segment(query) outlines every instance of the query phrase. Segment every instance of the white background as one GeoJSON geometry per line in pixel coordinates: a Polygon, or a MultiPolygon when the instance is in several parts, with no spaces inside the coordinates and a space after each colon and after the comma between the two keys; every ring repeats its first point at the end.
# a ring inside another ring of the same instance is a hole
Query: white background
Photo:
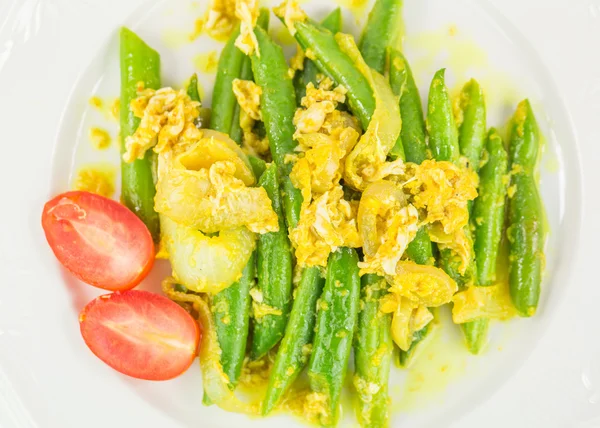
{"type": "MultiPolygon", "coordinates": [[[[53,290],[43,290],[44,279],[38,272],[56,272],[39,230],[39,215],[46,198],[51,166],[53,136],[69,94],[63,82],[74,82],[105,40],[106,33],[95,29],[116,27],[141,4],[142,0],[0,0],[0,244],[0,360],[8,363],[0,368],[0,428],[141,426],[150,427],[176,426],[167,414],[148,408],[134,388],[124,388],[109,379],[97,379],[105,386],[97,388],[92,375],[72,365],[67,356],[64,361],[45,360],[44,355],[57,355],[55,347],[69,347],[66,336],[77,331],[45,332],[43,322],[34,314],[51,303],[53,290]],[[6,101],[18,96],[28,101],[17,105],[6,101]],[[41,378],[30,368],[35,364],[44,368],[41,378]],[[7,314],[23,314],[17,320],[7,314]]],[[[598,257],[600,232],[600,164],[600,0],[491,0],[534,46],[551,72],[572,117],[580,150],[584,191],[583,233],[569,282],[564,284],[563,301],[534,351],[516,373],[482,404],[454,423],[453,427],[600,427],[600,286],[598,257]]]]}

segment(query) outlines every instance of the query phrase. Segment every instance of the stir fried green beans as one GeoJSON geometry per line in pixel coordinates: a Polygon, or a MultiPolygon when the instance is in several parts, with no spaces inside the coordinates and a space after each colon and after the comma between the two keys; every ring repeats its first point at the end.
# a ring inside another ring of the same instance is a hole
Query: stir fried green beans
{"type": "MultiPolygon", "coordinates": [[[[133,32],[123,26],[120,33],[120,71],[121,75],[120,118],[121,153],[125,152],[125,139],[134,134],[141,120],[135,116],[129,107],[131,101],[138,97],[138,84],[143,82],[144,88],[160,89],[160,56],[133,32]]],[[[137,159],[130,163],[121,161],[121,199],[124,205],[137,215],[148,228],[155,242],[160,241],[160,228],[158,215],[154,209],[154,198],[156,191],[153,176],[153,151],[147,151],[144,159],[137,159]]]]}
{"type": "Polygon", "coordinates": [[[359,49],[367,65],[383,75],[386,67],[386,50],[390,47],[396,47],[402,35],[402,0],[377,0],[374,4],[365,27],[359,43],[359,49]]]}
{"type": "Polygon", "coordinates": [[[193,100],[191,101],[201,102],[200,93],[199,95],[198,86],[198,81],[196,73],[194,73],[191,77],[188,83],[186,90],[187,95],[193,100]]]}
{"type": "MultiPolygon", "coordinates": [[[[397,49],[390,49],[390,72],[390,85],[395,94],[400,96],[400,110],[402,122],[401,133],[396,144],[389,154],[392,159],[403,158],[407,161],[419,164],[427,158],[426,127],[422,109],[420,95],[407,60],[397,49]]],[[[421,228],[415,237],[410,243],[407,249],[408,256],[418,264],[433,264],[434,260],[431,242],[426,228],[421,228]]]]}
{"type": "Polygon", "coordinates": [[[298,224],[302,197],[300,191],[292,183],[289,177],[293,164],[286,162],[286,155],[293,154],[296,145],[293,139],[295,128],[293,121],[296,108],[295,92],[291,79],[288,74],[288,66],[280,46],[273,42],[267,33],[261,27],[256,27],[254,31],[258,41],[260,56],[255,53],[251,55],[253,73],[256,83],[262,88],[261,104],[260,106],[273,159],[278,169],[278,174],[281,181],[281,188],[286,221],[288,228],[293,228],[298,224]]]}
{"type": "MultiPolygon", "coordinates": [[[[320,72],[314,62],[307,58],[305,58],[303,64],[303,70],[298,71],[295,75],[294,80],[294,85],[296,93],[296,100],[299,106],[302,99],[306,94],[306,86],[311,82],[317,87],[317,74],[320,72]]],[[[342,23],[341,8],[336,8],[322,21],[320,25],[334,34],[341,31],[342,23]]]]}
{"type": "Polygon", "coordinates": [[[508,156],[501,137],[493,127],[488,134],[486,147],[487,161],[480,171],[480,181],[477,198],[474,203],[473,216],[475,227],[474,247],[478,277],[478,285],[483,286],[492,285],[496,279],[497,261],[504,226],[505,214],[505,203],[507,191],[508,156]]]}
{"type": "Polygon", "coordinates": [[[426,126],[429,137],[429,144],[433,158],[439,161],[449,161],[455,163],[459,162],[460,152],[458,134],[449,93],[445,83],[445,68],[436,72],[430,86],[426,126]]]}
{"type": "MultiPolygon", "coordinates": [[[[420,95],[411,70],[405,57],[396,49],[390,49],[390,85],[396,95],[400,96],[400,108],[402,120],[402,127],[398,145],[402,147],[407,161],[419,164],[427,158],[426,127],[422,108],[420,95]]],[[[394,158],[400,149],[393,148],[389,155],[394,158]]]]}
{"type": "Polygon", "coordinates": [[[384,278],[369,274],[362,277],[361,302],[354,348],[355,354],[355,367],[354,384],[358,395],[359,403],[357,414],[361,426],[370,427],[387,427],[389,423],[389,407],[388,384],[390,367],[393,354],[393,343],[391,333],[391,314],[385,314],[380,311],[380,300],[387,292],[387,284],[384,278]]]}
{"type": "MultiPolygon", "coordinates": [[[[240,123],[241,108],[237,102],[235,102],[234,107],[231,128],[229,134],[231,139],[238,143],[240,145],[242,145],[243,133],[240,123]]],[[[248,56],[244,56],[241,64],[239,79],[244,80],[253,80],[253,77],[251,60],[248,56]]],[[[265,30],[268,30],[270,17],[269,10],[261,7],[260,13],[257,19],[257,25],[265,30]]],[[[259,178],[262,174],[256,176],[259,178]]]]}
{"type": "Polygon", "coordinates": [[[341,50],[335,38],[334,34],[309,22],[295,22],[296,31],[295,37],[304,50],[310,49],[313,60],[321,72],[328,76],[339,85],[343,85],[348,90],[347,94],[348,104],[352,112],[359,120],[363,129],[367,128],[375,108],[375,99],[370,84],[364,75],[357,69],[349,56],[341,50]]]}
{"type": "Polygon", "coordinates": [[[256,258],[255,253],[253,253],[244,269],[240,280],[230,286],[214,296],[212,300],[212,310],[221,352],[220,360],[224,373],[228,376],[230,389],[235,388],[239,379],[244,361],[249,330],[250,298],[250,289],[254,286],[256,274],[255,266],[256,258]]]}
{"type": "Polygon", "coordinates": [[[318,304],[317,319],[313,349],[309,363],[308,372],[311,390],[325,395],[326,401],[327,414],[322,416],[321,423],[325,425],[335,425],[339,417],[339,402],[351,352],[353,338],[357,322],[360,296],[360,281],[358,263],[358,256],[355,250],[350,248],[341,248],[329,255],[326,280],[323,292],[318,304]]]}
{"type": "Polygon", "coordinates": [[[266,191],[271,200],[273,209],[279,218],[279,231],[259,235],[257,252],[258,252],[257,268],[258,280],[257,290],[258,298],[254,296],[254,314],[253,337],[251,351],[251,358],[256,359],[262,357],[283,337],[291,306],[292,296],[292,256],[291,247],[284,221],[277,174],[277,168],[275,164],[270,165],[260,179],[259,183],[266,191]]]}
{"type": "MultiPolygon", "coordinates": [[[[459,137],[456,126],[449,94],[444,81],[444,69],[438,71],[435,75],[430,88],[427,123],[430,145],[434,158],[439,161],[449,161],[458,164],[460,155],[459,137]]],[[[460,257],[450,249],[444,247],[440,252],[439,264],[442,269],[457,282],[460,287],[464,287],[476,280],[476,264],[472,256],[464,275],[459,270],[461,263],[460,257]]],[[[486,338],[488,319],[482,318],[461,325],[466,341],[468,349],[473,353],[478,353],[484,344],[486,338]]],[[[466,239],[470,242],[466,245],[473,248],[472,237],[468,224],[465,228],[466,239]]],[[[479,160],[475,163],[479,165],[479,160]]]]}
{"type": "Polygon", "coordinates": [[[468,165],[472,170],[477,172],[480,168],[479,164],[486,139],[486,106],[483,91],[476,79],[472,79],[464,85],[457,99],[457,111],[459,118],[459,143],[461,155],[467,159],[468,165]]]}
{"type": "Polygon", "coordinates": [[[529,317],[535,314],[538,305],[544,260],[544,246],[545,234],[543,224],[544,213],[535,177],[540,147],[539,129],[532,109],[528,100],[524,100],[518,106],[512,121],[509,149],[511,170],[511,185],[509,189],[508,227],[507,234],[509,245],[509,281],[512,300],[520,316],[529,317]]]}
{"type": "Polygon", "coordinates": [[[228,134],[232,126],[235,107],[237,101],[233,92],[232,83],[234,79],[239,78],[243,61],[245,56],[235,45],[235,41],[239,35],[239,29],[233,32],[222,51],[219,60],[213,93],[213,99],[212,112],[209,127],[214,130],[228,134]]]}
{"type": "Polygon", "coordinates": [[[303,272],[300,282],[295,292],[295,298],[284,338],[282,340],[270,375],[268,387],[262,407],[262,414],[267,415],[275,408],[308,361],[310,353],[310,348],[314,334],[314,329],[317,311],[317,302],[323,288],[324,281],[318,268],[306,268],[303,272]]]}

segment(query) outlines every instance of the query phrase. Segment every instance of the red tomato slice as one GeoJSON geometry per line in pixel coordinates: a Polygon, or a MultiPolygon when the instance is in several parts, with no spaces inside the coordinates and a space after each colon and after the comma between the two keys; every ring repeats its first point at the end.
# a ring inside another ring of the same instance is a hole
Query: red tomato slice
{"type": "Polygon", "coordinates": [[[99,358],[117,371],[136,378],[150,380],[168,380],[180,375],[189,367],[196,356],[201,333],[199,325],[182,307],[163,296],[143,290],[131,290],[103,295],[90,302],[80,314],[80,327],[83,338],[90,350],[99,358]]]}
{"type": "Polygon", "coordinates": [[[131,211],[116,201],[86,191],[71,191],[57,196],[45,204],[42,216],[42,224],[47,240],[55,255],[62,265],[82,281],[100,288],[114,291],[132,289],[150,272],[154,262],[154,246],[151,235],[144,223],[131,211]]]}

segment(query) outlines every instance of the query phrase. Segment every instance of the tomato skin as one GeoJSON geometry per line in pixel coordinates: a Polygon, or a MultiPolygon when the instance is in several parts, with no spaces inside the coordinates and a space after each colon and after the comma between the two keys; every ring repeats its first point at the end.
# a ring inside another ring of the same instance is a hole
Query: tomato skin
{"type": "Polygon", "coordinates": [[[46,203],[42,215],[42,225],[46,238],[56,257],[64,267],[83,282],[104,289],[114,291],[128,290],[139,284],[149,274],[154,262],[154,244],[150,233],[142,221],[132,212],[118,202],[93,193],[82,191],[71,191],[59,195],[46,203]]]}
{"type": "Polygon", "coordinates": [[[100,296],[89,303],[80,314],[80,328],[84,341],[93,353],[112,368],[126,375],[139,379],[159,381],[175,378],[189,368],[196,356],[201,335],[200,325],[181,306],[161,295],[142,290],[130,290],[100,296]]]}

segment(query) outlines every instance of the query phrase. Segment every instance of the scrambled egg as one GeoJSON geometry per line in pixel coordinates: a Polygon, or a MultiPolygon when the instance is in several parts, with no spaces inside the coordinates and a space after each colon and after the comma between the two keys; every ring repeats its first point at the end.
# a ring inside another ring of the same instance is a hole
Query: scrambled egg
{"type": "Polygon", "coordinates": [[[136,159],[142,159],[146,151],[155,145],[154,150],[158,153],[174,145],[178,141],[180,134],[190,130],[195,127],[194,122],[199,115],[200,103],[191,100],[184,89],[177,91],[171,88],[162,88],[158,90],[150,89],[143,89],[138,98],[132,100],[130,107],[135,116],[141,118],[140,124],[134,134],[126,138],[125,143],[126,152],[122,155],[125,162],[131,162],[136,159]]]}
{"type": "Polygon", "coordinates": [[[411,174],[411,178],[404,186],[412,195],[412,199],[416,208],[425,210],[426,214],[425,223],[432,223],[439,222],[445,234],[452,234],[467,225],[469,218],[468,201],[474,199],[477,195],[478,176],[471,170],[457,166],[450,162],[430,160],[426,160],[420,165],[414,165],[411,174]]]}
{"type": "Polygon", "coordinates": [[[256,121],[261,120],[260,102],[261,100],[262,90],[255,82],[248,80],[242,80],[235,78],[232,83],[232,89],[241,108],[251,118],[256,121]]]}
{"type": "Polygon", "coordinates": [[[236,46],[245,53],[250,54],[256,46],[256,41],[253,31],[259,13],[257,0],[213,0],[205,15],[195,21],[195,28],[189,38],[192,42],[204,32],[214,39],[220,41],[226,41],[236,29],[238,22],[240,22],[240,35],[236,40],[236,46]]]}
{"type": "Polygon", "coordinates": [[[500,319],[507,319],[516,315],[516,311],[510,297],[509,287],[507,282],[502,282],[490,286],[482,287],[472,286],[454,295],[453,298],[454,305],[452,310],[453,320],[456,324],[469,322],[482,317],[500,319]]]}
{"type": "Polygon", "coordinates": [[[412,301],[421,306],[432,307],[440,306],[451,301],[452,297],[458,288],[454,280],[441,269],[433,266],[425,265],[419,265],[413,262],[407,261],[401,261],[397,263],[395,275],[386,275],[385,277],[390,285],[390,293],[404,297],[412,301]]]}
{"type": "Polygon", "coordinates": [[[400,186],[389,181],[382,180],[369,185],[363,194],[360,202],[358,214],[358,225],[363,244],[364,261],[359,263],[361,274],[370,273],[376,273],[380,275],[395,275],[396,267],[410,242],[415,236],[419,227],[419,214],[416,208],[407,202],[400,186]]]}
{"type": "Polygon", "coordinates": [[[144,156],[145,151],[153,147],[158,154],[158,169],[157,192],[155,199],[155,209],[179,224],[209,233],[246,226],[253,232],[264,233],[278,230],[278,220],[265,190],[260,187],[251,187],[255,182],[249,163],[242,150],[224,134],[214,131],[197,129],[194,122],[198,115],[199,102],[193,102],[184,91],[176,91],[170,88],[164,88],[157,91],[145,90],[131,104],[131,109],[137,117],[141,117],[140,125],[134,134],[126,139],[126,152],[122,157],[128,162],[144,156]]]}
{"type": "Polygon", "coordinates": [[[333,189],[318,196],[308,204],[304,203],[301,212],[300,220],[297,227],[290,231],[290,239],[294,244],[298,264],[312,266],[326,266],[329,254],[339,247],[360,247],[361,243],[356,224],[356,204],[343,199],[343,189],[341,185],[336,185],[333,189]]]}
{"type": "Polygon", "coordinates": [[[333,82],[329,79],[324,79],[316,89],[311,82],[307,87],[307,94],[302,100],[294,118],[296,128],[295,137],[299,144],[297,149],[299,153],[295,161],[290,177],[294,185],[302,191],[303,199],[300,220],[296,228],[290,231],[290,238],[296,249],[296,256],[300,265],[317,266],[326,266],[329,253],[342,246],[353,247],[362,246],[356,223],[357,203],[345,201],[343,189],[339,182],[342,176],[345,157],[357,142],[359,136],[355,120],[346,113],[336,110],[337,104],[345,101],[346,89],[340,86],[333,89],[333,82]]]}
{"type": "Polygon", "coordinates": [[[451,301],[454,294],[457,290],[457,284],[442,270],[436,267],[425,265],[420,265],[407,261],[399,261],[396,266],[396,271],[394,275],[386,275],[386,280],[390,284],[389,293],[382,298],[380,309],[385,313],[393,313],[392,326],[392,336],[395,343],[405,351],[409,349],[415,333],[420,330],[433,320],[433,316],[428,308],[440,306],[451,301]]]}
{"type": "Polygon", "coordinates": [[[305,22],[308,18],[306,14],[299,6],[296,0],[286,0],[279,6],[272,8],[275,15],[282,19],[285,25],[288,29],[291,35],[294,36],[296,32],[295,25],[296,22],[305,22]]]}
{"type": "Polygon", "coordinates": [[[411,200],[415,207],[425,213],[421,224],[430,224],[429,233],[432,241],[438,243],[440,249],[448,248],[460,258],[459,273],[464,274],[472,258],[472,239],[467,229],[469,220],[468,202],[477,196],[478,176],[470,168],[458,166],[450,162],[430,160],[426,160],[420,165],[407,164],[408,168],[406,175],[407,179],[404,187],[411,196],[411,200]]]}
{"type": "Polygon", "coordinates": [[[376,107],[367,128],[358,143],[346,159],[344,178],[345,183],[360,191],[364,190],[368,184],[385,178],[390,175],[404,173],[404,165],[401,159],[390,163],[386,162],[387,154],[392,148],[400,135],[401,123],[398,98],[394,95],[385,77],[368,67],[361,55],[352,37],[339,32],[335,37],[340,48],[350,57],[367,80],[373,91],[376,107]]]}
{"type": "Polygon", "coordinates": [[[218,40],[226,40],[235,29],[237,21],[235,13],[236,9],[236,3],[241,0],[214,0],[206,13],[205,17],[197,21],[196,25],[196,29],[192,38],[193,39],[203,31],[206,31],[209,36],[218,40]]]}
{"type": "Polygon", "coordinates": [[[260,57],[260,53],[257,40],[254,31],[259,14],[258,0],[236,0],[235,15],[240,21],[240,33],[235,42],[235,46],[247,55],[251,55],[254,51],[258,57],[260,57]]]}
{"type": "Polygon", "coordinates": [[[267,137],[261,138],[254,132],[254,126],[256,122],[262,119],[260,108],[260,101],[262,93],[262,89],[252,81],[234,79],[232,88],[240,107],[240,112],[239,123],[243,133],[243,146],[246,152],[257,155],[264,155],[268,153],[269,149],[269,142],[267,137]]]}

